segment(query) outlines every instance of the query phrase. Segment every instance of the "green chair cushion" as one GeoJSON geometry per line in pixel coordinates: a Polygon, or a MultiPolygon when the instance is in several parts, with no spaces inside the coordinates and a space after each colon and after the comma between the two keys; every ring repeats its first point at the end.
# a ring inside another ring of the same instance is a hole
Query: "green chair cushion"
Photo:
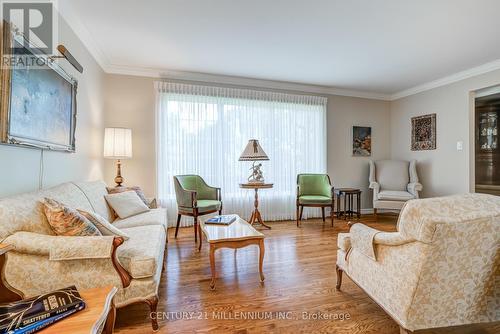
{"type": "Polygon", "coordinates": [[[218,210],[221,208],[221,202],[216,200],[198,200],[197,202],[198,212],[200,213],[209,211],[218,210]]]}
{"type": "Polygon", "coordinates": [[[328,197],[329,196],[313,195],[304,195],[299,197],[299,203],[302,204],[332,204],[332,198],[328,197]]]}

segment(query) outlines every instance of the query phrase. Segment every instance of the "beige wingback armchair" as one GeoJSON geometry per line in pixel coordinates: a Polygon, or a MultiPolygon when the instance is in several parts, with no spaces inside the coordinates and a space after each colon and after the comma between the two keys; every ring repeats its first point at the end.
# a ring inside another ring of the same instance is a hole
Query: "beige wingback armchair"
{"type": "Polygon", "coordinates": [[[467,194],[446,197],[411,200],[405,204],[399,218],[396,232],[382,232],[359,223],[352,225],[349,233],[338,233],[337,270],[337,290],[341,285],[343,271],[394,319],[402,327],[402,332],[422,329],[453,326],[475,323],[500,321],[500,273],[500,197],[483,194],[467,194]]]}
{"type": "Polygon", "coordinates": [[[373,202],[374,214],[377,215],[377,209],[385,209],[400,210],[405,202],[411,199],[415,199],[419,198],[418,192],[422,190],[422,186],[419,182],[416,170],[416,160],[409,161],[383,160],[378,161],[370,161],[369,188],[373,190],[373,202]]]}

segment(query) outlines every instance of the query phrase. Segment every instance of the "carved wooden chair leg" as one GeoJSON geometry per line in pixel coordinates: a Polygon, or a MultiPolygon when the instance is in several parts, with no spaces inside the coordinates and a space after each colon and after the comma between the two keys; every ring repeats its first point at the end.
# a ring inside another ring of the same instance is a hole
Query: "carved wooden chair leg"
{"type": "Polygon", "coordinates": [[[331,209],[331,224],[332,228],[334,226],[334,222],[335,206],[336,205],[332,204],[331,209]]]}
{"type": "Polygon", "coordinates": [[[175,234],[175,238],[177,238],[178,232],[180,225],[181,216],[182,215],[178,214],[176,227],[175,234]]]}
{"type": "Polygon", "coordinates": [[[157,317],[157,314],[152,314],[157,312],[158,298],[158,296],[154,296],[145,300],[146,304],[149,306],[151,314],[150,313],[150,317],[152,322],[152,329],[156,332],[159,328],[157,317]]]}
{"type": "Polygon", "coordinates": [[[296,208],[296,222],[298,228],[300,224],[299,211],[299,205],[297,205],[296,208]]]}
{"type": "Polygon", "coordinates": [[[322,215],[322,220],[324,224],[325,222],[325,207],[321,207],[322,215]]]}
{"type": "Polygon", "coordinates": [[[340,290],[342,282],[342,277],[343,271],[337,264],[336,266],[336,272],[337,276],[336,289],[339,290],[340,290]]]}
{"type": "Polygon", "coordinates": [[[300,206],[300,209],[299,220],[302,220],[302,218],[304,206],[300,206]]]}
{"type": "Polygon", "coordinates": [[[194,229],[195,239],[195,243],[199,242],[198,241],[197,239],[198,233],[198,217],[196,216],[194,216],[194,229]]]}

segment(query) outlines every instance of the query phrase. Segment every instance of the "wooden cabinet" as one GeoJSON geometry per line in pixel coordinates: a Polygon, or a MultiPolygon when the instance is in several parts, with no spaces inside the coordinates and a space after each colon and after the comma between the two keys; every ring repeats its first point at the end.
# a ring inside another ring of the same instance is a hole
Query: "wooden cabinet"
{"type": "Polygon", "coordinates": [[[475,170],[476,192],[495,194],[500,196],[500,144],[499,133],[500,111],[500,94],[496,94],[499,96],[490,96],[476,100],[475,121],[475,170]]]}

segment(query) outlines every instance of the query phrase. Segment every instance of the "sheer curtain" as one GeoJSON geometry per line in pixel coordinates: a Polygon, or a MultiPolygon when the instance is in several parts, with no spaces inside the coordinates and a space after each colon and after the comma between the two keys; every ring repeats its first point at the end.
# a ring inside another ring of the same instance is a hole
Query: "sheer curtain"
{"type": "MultiPolygon", "coordinates": [[[[250,173],[251,162],[239,162],[238,159],[249,139],[258,139],[271,161],[261,161],[266,182],[275,183],[273,188],[259,191],[259,208],[265,220],[295,219],[296,174],[307,172],[326,173],[326,97],[299,95],[260,91],[165,82],[155,82],[156,100],[157,148],[157,180],[158,197],[160,204],[168,209],[169,225],[173,226],[177,215],[173,176],[180,174],[199,174],[209,185],[221,187],[224,213],[236,213],[248,220],[253,208],[254,191],[239,189],[239,183],[244,182],[250,173]]],[[[183,217],[182,226],[192,225],[192,217],[183,217]]]]}

